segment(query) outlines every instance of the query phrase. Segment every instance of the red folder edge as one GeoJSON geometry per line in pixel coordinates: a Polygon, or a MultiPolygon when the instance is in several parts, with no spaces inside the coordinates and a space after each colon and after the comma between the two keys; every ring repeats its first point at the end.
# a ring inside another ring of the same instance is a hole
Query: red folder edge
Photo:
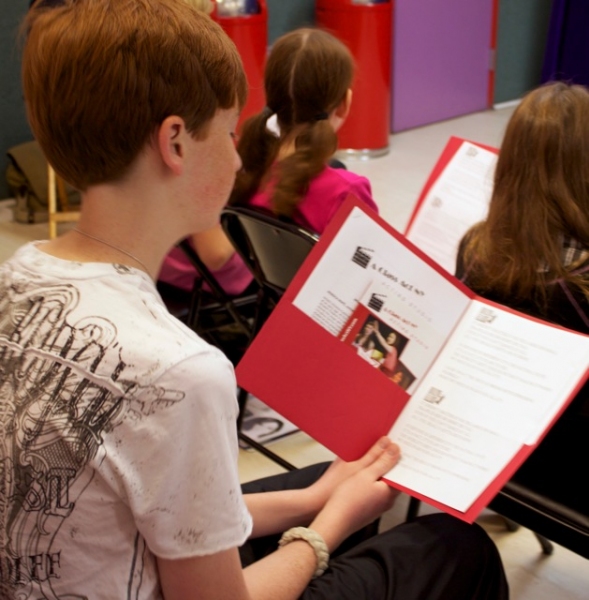
{"type": "Polygon", "coordinates": [[[484,149],[498,154],[499,150],[496,148],[454,136],[451,136],[429,176],[422,190],[405,229],[404,234],[408,235],[427,195],[435,182],[439,178],[443,171],[464,142],[467,142],[484,149]]]}

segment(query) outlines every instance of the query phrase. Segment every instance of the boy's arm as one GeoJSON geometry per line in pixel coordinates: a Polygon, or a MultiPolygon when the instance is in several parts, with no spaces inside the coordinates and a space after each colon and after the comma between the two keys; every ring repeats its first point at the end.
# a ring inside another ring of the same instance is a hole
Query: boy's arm
{"type": "Polygon", "coordinates": [[[255,538],[282,532],[294,526],[307,526],[323,508],[338,486],[345,481],[371,465],[390,444],[388,437],[380,440],[364,455],[359,460],[347,462],[336,458],[322,476],[308,488],[257,493],[244,494],[244,500],[253,520],[253,529],[250,537],[255,538]]]}
{"type": "Polygon", "coordinates": [[[307,526],[314,518],[325,503],[314,491],[313,485],[306,489],[299,489],[245,494],[244,499],[253,521],[253,529],[250,537],[255,538],[282,532],[294,526],[307,526]]]}
{"type": "Polygon", "coordinates": [[[157,558],[159,576],[163,594],[164,600],[225,600],[229,598],[236,600],[252,600],[247,590],[237,548],[233,548],[228,550],[211,555],[184,559],[172,560],[157,558]]]}
{"type": "Polygon", "coordinates": [[[191,238],[194,247],[197,253],[208,269],[214,271],[219,269],[225,265],[235,252],[235,250],[223,231],[220,224],[215,227],[205,231],[193,234],[191,238]]]}
{"type": "MultiPolygon", "coordinates": [[[[317,566],[316,554],[307,542],[299,540],[290,543],[242,570],[237,548],[206,556],[180,560],[157,559],[165,600],[219,600],[229,598],[240,600],[297,600],[308,584],[317,566]]],[[[352,463],[336,462],[312,488],[313,502],[322,501],[325,494],[329,494],[323,507],[311,522],[310,527],[319,533],[326,543],[331,554],[345,538],[379,516],[392,505],[397,492],[380,480],[399,460],[398,446],[380,441],[361,459],[352,463]]],[[[298,493],[289,498],[282,492],[268,493],[268,502],[262,502],[262,494],[252,502],[255,512],[264,508],[272,509],[262,529],[273,530],[280,525],[284,525],[278,515],[280,504],[284,500],[287,513],[287,527],[297,523],[293,522],[298,493]]],[[[308,507],[307,500],[298,514],[303,514],[308,507]]],[[[253,515],[255,520],[256,516],[265,520],[261,512],[253,515]]]]}
{"type": "Polygon", "coordinates": [[[275,552],[268,557],[243,570],[240,563],[239,551],[235,548],[212,555],[181,560],[157,559],[164,600],[243,600],[297,600],[310,580],[316,568],[315,552],[307,542],[293,542],[275,552]]]}

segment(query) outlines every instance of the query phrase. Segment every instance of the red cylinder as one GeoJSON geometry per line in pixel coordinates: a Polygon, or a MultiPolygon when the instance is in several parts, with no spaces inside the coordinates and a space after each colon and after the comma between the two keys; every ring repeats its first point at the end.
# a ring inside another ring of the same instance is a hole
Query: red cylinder
{"type": "Polygon", "coordinates": [[[392,21],[392,0],[369,3],[356,3],[351,0],[316,0],[316,25],[330,32],[347,45],[355,59],[356,65],[355,79],[352,87],[353,95],[350,114],[338,133],[340,151],[367,157],[381,155],[388,152],[389,144],[391,99],[392,21]]]}
{"type": "Polygon", "coordinates": [[[247,14],[235,16],[224,16],[217,13],[216,5],[211,17],[218,22],[235,44],[241,57],[248,82],[249,92],[246,104],[242,111],[238,125],[238,130],[245,119],[262,110],[265,105],[264,83],[264,70],[267,51],[267,42],[268,18],[266,0],[258,0],[259,12],[254,14],[247,14]]]}

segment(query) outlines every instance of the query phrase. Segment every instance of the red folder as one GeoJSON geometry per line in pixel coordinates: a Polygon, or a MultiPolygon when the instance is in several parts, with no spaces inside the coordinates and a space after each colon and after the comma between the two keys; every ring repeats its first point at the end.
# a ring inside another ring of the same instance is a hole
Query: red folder
{"type": "MultiPolygon", "coordinates": [[[[484,301],[440,267],[375,213],[353,198],[348,198],[309,255],[281,300],[237,367],[236,372],[239,385],[252,393],[344,460],[355,460],[365,453],[380,436],[387,434],[410,397],[403,389],[393,384],[376,369],[358,358],[354,351],[293,305],[293,300],[352,210],[357,207],[364,211],[392,236],[398,239],[469,297],[484,301]]],[[[468,522],[472,522],[536,446],[524,445],[492,483],[466,512],[461,512],[411,490],[390,482],[395,487],[468,522]]],[[[562,407],[557,419],[589,375],[589,368],[573,393],[562,407]]]]}

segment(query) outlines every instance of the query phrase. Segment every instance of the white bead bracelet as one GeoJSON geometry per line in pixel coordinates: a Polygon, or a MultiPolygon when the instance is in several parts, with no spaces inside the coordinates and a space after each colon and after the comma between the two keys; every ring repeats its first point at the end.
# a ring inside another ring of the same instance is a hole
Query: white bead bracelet
{"type": "Polygon", "coordinates": [[[303,540],[309,544],[313,549],[316,555],[317,567],[313,575],[313,578],[319,577],[324,573],[328,566],[329,560],[329,552],[326,544],[321,535],[312,529],[304,527],[294,527],[284,532],[278,543],[279,548],[295,540],[303,540]]]}

